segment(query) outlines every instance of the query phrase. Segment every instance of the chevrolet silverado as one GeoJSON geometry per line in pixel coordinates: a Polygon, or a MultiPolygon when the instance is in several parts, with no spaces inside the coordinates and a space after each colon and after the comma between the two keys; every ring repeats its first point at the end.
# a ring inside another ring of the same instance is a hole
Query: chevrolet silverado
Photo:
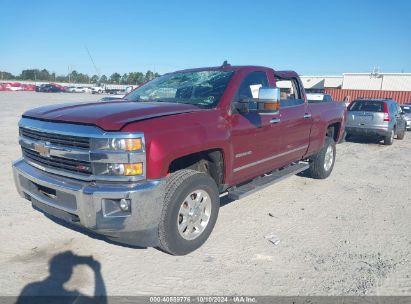
{"type": "Polygon", "coordinates": [[[197,249],[207,240],[217,220],[220,196],[227,195],[231,199],[239,199],[286,177],[304,171],[313,178],[322,179],[328,177],[333,169],[336,155],[336,143],[342,138],[347,113],[344,104],[334,102],[309,104],[299,76],[293,71],[275,71],[271,68],[255,66],[232,66],[226,63],[218,67],[184,70],[163,75],[143,85],[120,100],[102,103],[96,102],[47,106],[26,111],[19,122],[19,141],[23,157],[13,163],[15,182],[20,195],[31,202],[34,208],[50,216],[82,227],[120,242],[135,245],[157,247],[171,254],[184,255],[197,249]]]}

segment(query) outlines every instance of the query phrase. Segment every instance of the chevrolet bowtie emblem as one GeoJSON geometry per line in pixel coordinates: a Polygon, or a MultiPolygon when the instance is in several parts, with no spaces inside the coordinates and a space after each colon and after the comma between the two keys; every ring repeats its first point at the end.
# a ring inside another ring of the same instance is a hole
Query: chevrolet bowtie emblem
{"type": "Polygon", "coordinates": [[[46,146],[43,144],[35,144],[34,146],[34,150],[40,154],[40,155],[48,157],[50,156],[50,149],[46,146]]]}

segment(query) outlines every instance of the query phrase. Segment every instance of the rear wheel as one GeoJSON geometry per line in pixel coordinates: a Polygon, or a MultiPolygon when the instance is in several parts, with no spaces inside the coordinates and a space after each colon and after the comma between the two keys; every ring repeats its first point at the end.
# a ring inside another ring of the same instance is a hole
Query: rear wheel
{"type": "Polygon", "coordinates": [[[384,138],[384,145],[392,145],[394,140],[394,130],[390,130],[392,131],[387,135],[384,138]]]}
{"type": "Polygon", "coordinates": [[[320,152],[315,155],[311,158],[310,165],[308,170],[309,174],[312,178],[320,179],[324,179],[328,177],[331,173],[335,162],[336,150],[336,145],[334,141],[331,137],[326,137],[324,145],[320,152]]]}
{"type": "Polygon", "coordinates": [[[172,173],[167,179],[164,204],[159,225],[159,234],[160,248],[169,253],[175,255],[185,255],[197,249],[205,243],[214,227],[217,219],[219,208],[219,195],[217,186],[215,182],[209,175],[194,170],[184,169],[172,173]]]}
{"type": "Polygon", "coordinates": [[[401,133],[397,134],[397,139],[401,140],[404,139],[406,131],[406,126],[403,131],[401,133]]]}

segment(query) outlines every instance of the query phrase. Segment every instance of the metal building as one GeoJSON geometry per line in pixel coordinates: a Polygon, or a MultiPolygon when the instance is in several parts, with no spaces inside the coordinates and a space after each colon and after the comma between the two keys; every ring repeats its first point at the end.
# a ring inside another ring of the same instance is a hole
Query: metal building
{"type": "Polygon", "coordinates": [[[371,90],[394,91],[411,91],[411,73],[343,73],[343,80],[342,89],[359,90],[371,90]]]}

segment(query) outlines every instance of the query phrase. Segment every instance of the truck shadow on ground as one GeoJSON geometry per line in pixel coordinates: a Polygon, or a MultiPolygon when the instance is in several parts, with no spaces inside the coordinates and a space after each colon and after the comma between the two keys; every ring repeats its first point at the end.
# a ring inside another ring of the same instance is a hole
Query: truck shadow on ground
{"type": "Polygon", "coordinates": [[[221,197],[220,198],[220,207],[224,207],[224,206],[228,205],[233,202],[237,200],[233,199],[232,199],[227,196],[229,195],[225,195],[221,197]]]}
{"type": "Polygon", "coordinates": [[[71,251],[66,251],[53,256],[49,261],[49,276],[43,280],[27,284],[22,290],[17,300],[16,304],[59,303],[107,303],[105,284],[101,272],[101,264],[91,256],[80,256],[75,254],[71,251]],[[77,290],[68,290],[64,288],[64,284],[69,281],[72,275],[74,267],[78,265],[86,265],[90,267],[94,274],[95,287],[94,290],[94,296],[87,296],[81,293],[77,290]]]}

